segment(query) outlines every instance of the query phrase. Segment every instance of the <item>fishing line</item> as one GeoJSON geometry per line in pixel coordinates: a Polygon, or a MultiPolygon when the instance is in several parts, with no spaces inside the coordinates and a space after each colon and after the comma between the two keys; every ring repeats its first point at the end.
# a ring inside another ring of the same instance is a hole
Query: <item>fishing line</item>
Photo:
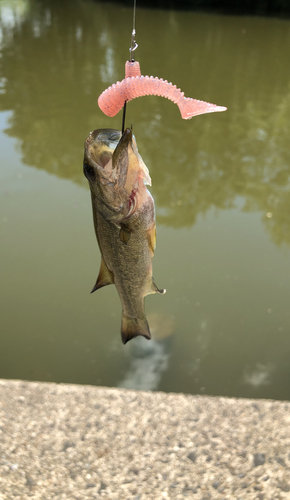
{"type": "MultiPolygon", "coordinates": [[[[138,45],[135,40],[136,31],[135,27],[136,13],[136,0],[134,0],[133,15],[133,27],[131,37],[131,47],[129,48],[130,54],[130,62],[134,62],[134,53],[138,46],[138,45]]],[[[122,135],[124,132],[125,126],[126,108],[127,100],[126,102],[125,100],[123,109],[122,126],[122,135]]]]}

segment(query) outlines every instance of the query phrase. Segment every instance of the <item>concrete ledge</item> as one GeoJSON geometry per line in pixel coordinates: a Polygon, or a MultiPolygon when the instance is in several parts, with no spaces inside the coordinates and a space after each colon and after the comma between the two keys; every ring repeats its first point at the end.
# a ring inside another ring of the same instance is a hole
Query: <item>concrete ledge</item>
{"type": "Polygon", "coordinates": [[[290,498],[290,402],[232,399],[201,396],[130,391],[97,387],[0,380],[0,500],[25,499],[76,499],[80,500],[105,498],[109,500],[218,499],[269,500],[290,498]]]}

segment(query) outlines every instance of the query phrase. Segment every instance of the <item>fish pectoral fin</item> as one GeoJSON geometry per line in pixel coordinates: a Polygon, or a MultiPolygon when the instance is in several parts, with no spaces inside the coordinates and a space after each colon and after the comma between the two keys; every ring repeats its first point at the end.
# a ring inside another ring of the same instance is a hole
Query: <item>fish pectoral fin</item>
{"type": "Polygon", "coordinates": [[[142,336],[149,340],[151,339],[151,335],[148,323],[146,317],[142,318],[132,317],[128,316],[123,313],[122,316],[122,320],[121,335],[123,344],[126,344],[130,340],[138,336],[142,336]]]}
{"type": "Polygon", "coordinates": [[[147,231],[147,238],[150,251],[151,249],[151,251],[153,255],[156,247],[156,226],[154,225],[155,226],[151,229],[147,231]]]}
{"type": "Polygon", "coordinates": [[[101,260],[101,264],[99,274],[96,283],[91,292],[92,293],[102,287],[114,283],[114,277],[113,273],[109,270],[102,256],[101,260]]]}
{"type": "Polygon", "coordinates": [[[150,289],[149,294],[157,293],[164,294],[166,293],[166,289],[159,289],[156,284],[152,276],[152,280],[150,289]]]}
{"type": "Polygon", "coordinates": [[[120,240],[125,244],[127,244],[131,236],[132,230],[126,226],[127,225],[121,223],[121,227],[119,235],[120,236],[120,240]]]}

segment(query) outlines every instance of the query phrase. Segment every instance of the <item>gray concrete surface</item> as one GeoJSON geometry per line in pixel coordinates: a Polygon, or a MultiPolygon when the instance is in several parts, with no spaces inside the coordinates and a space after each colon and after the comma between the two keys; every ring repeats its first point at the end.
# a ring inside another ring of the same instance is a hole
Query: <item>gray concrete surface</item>
{"type": "Polygon", "coordinates": [[[290,499],[290,402],[249,400],[131,391],[98,387],[36,383],[20,381],[0,380],[0,499],[39,499],[43,500],[56,499],[160,500],[169,499],[228,499],[259,500],[290,499]]]}

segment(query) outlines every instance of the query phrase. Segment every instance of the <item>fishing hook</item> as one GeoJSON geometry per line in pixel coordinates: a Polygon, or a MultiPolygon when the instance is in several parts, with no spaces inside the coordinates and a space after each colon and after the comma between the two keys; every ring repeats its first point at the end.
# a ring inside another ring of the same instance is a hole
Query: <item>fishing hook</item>
{"type": "MultiPolygon", "coordinates": [[[[136,0],[134,0],[133,19],[133,26],[131,38],[131,47],[129,48],[130,54],[130,62],[134,62],[134,53],[138,46],[138,45],[135,40],[136,31],[135,27],[136,7],[136,0]]],[[[123,110],[122,125],[122,135],[123,135],[125,128],[126,107],[127,102],[125,99],[123,110]]]]}
{"type": "Polygon", "coordinates": [[[125,99],[123,110],[122,125],[122,135],[124,134],[125,126],[125,122],[126,110],[126,106],[127,102],[125,99]]]}
{"type": "Polygon", "coordinates": [[[138,45],[135,40],[135,36],[136,32],[135,29],[133,29],[131,39],[131,47],[129,48],[130,54],[130,62],[134,62],[134,53],[138,46],[138,45]]]}
{"type": "Polygon", "coordinates": [[[134,62],[134,53],[138,46],[138,45],[135,40],[136,31],[135,27],[136,9],[136,0],[134,0],[133,19],[133,26],[131,38],[131,46],[129,50],[130,52],[130,61],[133,62],[134,62]]]}

